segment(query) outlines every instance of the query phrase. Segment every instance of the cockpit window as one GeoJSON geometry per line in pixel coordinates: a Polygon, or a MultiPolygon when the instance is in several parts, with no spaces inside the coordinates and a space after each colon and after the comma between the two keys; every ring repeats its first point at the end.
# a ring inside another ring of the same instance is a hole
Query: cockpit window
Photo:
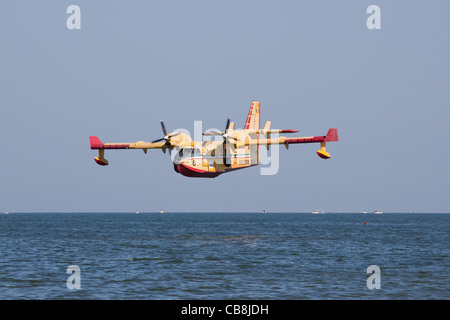
{"type": "Polygon", "coordinates": [[[178,152],[178,157],[180,158],[184,158],[192,156],[196,153],[193,148],[187,147],[183,148],[180,148],[178,152]]]}

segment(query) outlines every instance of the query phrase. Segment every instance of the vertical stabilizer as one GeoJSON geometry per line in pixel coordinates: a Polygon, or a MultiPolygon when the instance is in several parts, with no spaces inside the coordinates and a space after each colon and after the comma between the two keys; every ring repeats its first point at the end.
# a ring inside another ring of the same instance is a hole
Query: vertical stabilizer
{"type": "MultiPolygon", "coordinates": [[[[260,130],[260,102],[253,100],[251,104],[249,112],[246,121],[244,129],[253,130],[260,130]]],[[[250,161],[251,165],[255,165],[259,164],[259,145],[251,147],[247,146],[244,147],[245,153],[250,154],[250,161]]],[[[258,138],[260,134],[251,133],[252,139],[258,138]]]]}
{"type": "Polygon", "coordinates": [[[256,101],[252,101],[252,103],[247,117],[246,122],[244,129],[253,129],[257,130],[260,129],[260,102],[256,101]]]}

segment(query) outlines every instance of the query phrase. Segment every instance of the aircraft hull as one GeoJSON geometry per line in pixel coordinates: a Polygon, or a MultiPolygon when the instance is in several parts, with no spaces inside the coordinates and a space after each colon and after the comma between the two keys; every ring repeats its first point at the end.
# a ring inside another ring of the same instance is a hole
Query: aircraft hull
{"type": "Polygon", "coordinates": [[[187,165],[181,164],[174,164],[174,169],[176,172],[188,177],[197,177],[210,178],[214,178],[225,172],[210,172],[205,170],[201,170],[186,166],[187,165]]]}

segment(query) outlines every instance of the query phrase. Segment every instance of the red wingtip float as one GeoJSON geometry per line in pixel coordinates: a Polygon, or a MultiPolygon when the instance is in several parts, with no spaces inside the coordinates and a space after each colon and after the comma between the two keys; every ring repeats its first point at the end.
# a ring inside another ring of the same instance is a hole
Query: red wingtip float
{"type": "Polygon", "coordinates": [[[290,133],[298,132],[298,130],[288,129],[270,129],[271,122],[267,121],[263,129],[260,129],[260,103],[253,100],[246,120],[244,130],[234,129],[234,123],[228,119],[223,132],[215,131],[202,133],[206,136],[222,136],[222,140],[208,141],[194,141],[186,134],[179,132],[168,133],[162,120],[161,125],[164,137],[150,142],[139,141],[132,143],[103,143],[97,136],[90,136],[90,143],[91,149],[98,150],[99,154],[94,159],[97,164],[105,166],[110,163],[103,157],[106,149],[142,149],[146,154],[148,149],[161,149],[164,153],[168,150],[175,153],[172,157],[175,171],[185,176],[212,178],[224,173],[260,164],[259,145],[265,146],[268,150],[270,145],[278,145],[283,144],[287,150],[290,144],[313,143],[320,143],[320,149],[316,152],[321,159],[330,159],[330,155],[326,150],[326,143],[338,141],[337,128],[331,128],[325,136],[315,136],[287,138],[283,136],[276,138],[271,138],[271,134],[290,133]],[[260,139],[260,135],[264,135],[264,139],[260,139]]]}

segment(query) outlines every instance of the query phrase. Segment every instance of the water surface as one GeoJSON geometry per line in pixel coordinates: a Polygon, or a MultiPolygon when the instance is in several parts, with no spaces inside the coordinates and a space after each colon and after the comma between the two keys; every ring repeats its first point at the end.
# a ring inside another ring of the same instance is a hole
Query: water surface
{"type": "Polygon", "coordinates": [[[450,214],[435,214],[385,213],[381,215],[354,213],[331,213],[321,214],[299,213],[129,213],[12,213],[0,216],[0,299],[272,299],[450,299],[450,214]],[[69,265],[79,266],[81,290],[67,288],[67,271],[69,265]],[[367,285],[369,265],[379,265],[381,289],[368,290],[367,285]]]}

